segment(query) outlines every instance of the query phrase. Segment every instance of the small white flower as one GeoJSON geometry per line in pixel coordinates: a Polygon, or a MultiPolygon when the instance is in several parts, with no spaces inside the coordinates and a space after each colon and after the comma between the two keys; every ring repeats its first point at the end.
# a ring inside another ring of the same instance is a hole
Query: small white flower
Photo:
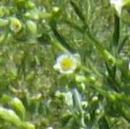
{"type": "Polygon", "coordinates": [[[119,16],[120,16],[123,3],[123,1],[121,0],[110,0],[111,6],[112,4],[115,8],[119,16]]]}
{"type": "Polygon", "coordinates": [[[57,58],[56,63],[53,67],[53,68],[63,74],[70,74],[74,72],[78,66],[80,61],[79,60],[79,55],[75,54],[76,55],[67,54],[63,54],[61,55],[57,58]]]}

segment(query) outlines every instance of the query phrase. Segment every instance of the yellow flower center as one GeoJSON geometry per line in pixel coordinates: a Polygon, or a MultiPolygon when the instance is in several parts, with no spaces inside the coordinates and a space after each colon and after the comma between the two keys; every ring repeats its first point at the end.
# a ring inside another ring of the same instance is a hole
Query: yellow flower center
{"type": "Polygon", "coordinates": [[[14,25],[15,28],[19,28],[20,27],[20,23],[18,21],[14,21],[13,25],[14,25]]]}
{"type": "Polygon", "coordinates": [[[11,25],[11,29],[13,32],[17,32],[20,31],[21,27],[21,24],[19,20],[15,19],[13,19],[11,25]]]}
{"type": "Polygon", "coordinates": [[[63,60],[62,58],[61,64],[62,68],[66,70],[67,70],[71,68],[73,64],[72,60],[68,58],[64,58],[63,60]]]}

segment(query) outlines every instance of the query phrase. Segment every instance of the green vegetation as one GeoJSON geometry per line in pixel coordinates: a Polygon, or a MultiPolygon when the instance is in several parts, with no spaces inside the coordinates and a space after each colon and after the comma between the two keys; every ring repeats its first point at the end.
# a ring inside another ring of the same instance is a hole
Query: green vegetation
{"type": "Polygon", "coordinates": [[[120,13],[116,10],[115,6],[111,5],[109,0],[27,0],[1,0],[0,3],[0,129],[130,129],[130,66],[129,62],[130,54],[129,36],[130,30],[130,25],[129,0],[125,0],[120,13]]]}

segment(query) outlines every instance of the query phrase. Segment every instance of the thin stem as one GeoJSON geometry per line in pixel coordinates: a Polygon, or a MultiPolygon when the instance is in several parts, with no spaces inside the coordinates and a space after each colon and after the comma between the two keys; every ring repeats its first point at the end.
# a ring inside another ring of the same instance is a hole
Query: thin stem
{"type": "Polygon", "coordinates": [[[120,31],[120,20],[119,15],[118,17],[115,13],[114,18],[114,27],[113,40],[113,45],[111,45],[117,48],[119,43],[120,31]]]}

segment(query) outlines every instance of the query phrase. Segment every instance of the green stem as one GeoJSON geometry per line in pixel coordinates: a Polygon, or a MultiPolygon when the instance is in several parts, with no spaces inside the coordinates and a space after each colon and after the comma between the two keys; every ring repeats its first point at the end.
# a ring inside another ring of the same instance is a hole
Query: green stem
{"type": "MultiPolygon", "coordinates": [[[[116,57],[118,53],[119,44],[120,32],[120,20],[119,15],[118,17],[115,13],[114,18],[114,28],[113,37],[113,41],[110,47],[112,50],[112,54],[116,57]]],[[[116,82],[116,71],[117,69],[115,65],[113,66],[108,66],[107,61],[106,63],[106,67],[108,71],[109,75],[108,83],[109,82],[111,86],[112,84],[116,91],[119,91],[118,87],[112,82],[110,82],[110,78],[115,81],[113,82],[116,82]]]]}
{"type": "MultiPolygon", "coordinates": [[[[112,50],[114,55],[116,56],[118,49],[119,44],[120,30],[120,20],[119,15],[118,17],[115,13],[114,18],[114,27],[113,40],[112,50]]],[[[112,70],[113,74],[114,79],[115,78],[116,70],[116,66],[113,66],[112,70]]]]}
{"type": "Polygon", "coordinates": [[[120,31],[120,20],[119,15],[118,17],[115,13],[114,18],[114,27],[113,40],[113,46],[117,48],[114,49],[117,49],[119,43],[120,31]]]}
{"type": "Polygon", "coordinates": [[[58,32],[57,27],[57,23],[55,21],[51,21],[50,24],[50,28],[51,26],[52,31],[54,34],[54,35],[59,42],[61,44],[58,44],[59,47],[63,49],[64,47],[64,49],[69,51],[70,52],[74,52],[75,50],[68,44],[63,36],[58,32]]]}

